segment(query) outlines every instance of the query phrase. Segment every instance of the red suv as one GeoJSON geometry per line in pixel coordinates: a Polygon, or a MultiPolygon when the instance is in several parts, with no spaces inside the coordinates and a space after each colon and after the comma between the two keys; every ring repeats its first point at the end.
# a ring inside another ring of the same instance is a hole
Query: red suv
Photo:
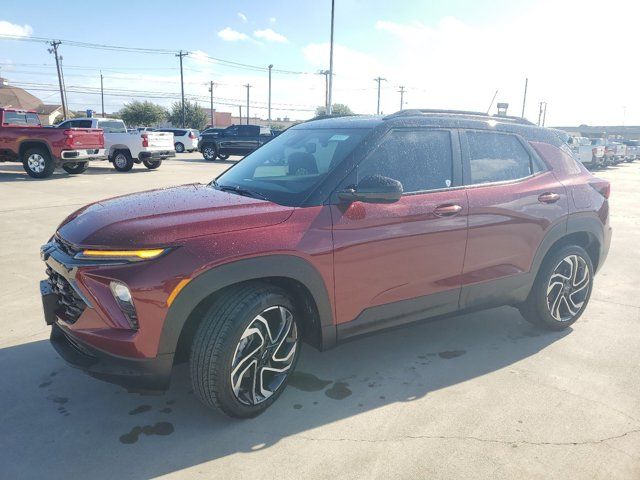
{"type": "Polygon", "coordinates": [[[576,322],[587,306],[595,274],[606,258],[611,236],[608,201],[609,183],[593,176],[578,163],[555,133],[518,119],[463,112],[411,110],[384,117],[345,117],[312,121],[295,126],[246,157],[209,184],[193,184],[123,196],[85,206],[67,218],[41,252],[49,277],[41,283],[46,323],[52,326],[51,340],[58,353],[70,363],[99,378],[139,389],[167,389],[173,364],[188,359],[194,391],[205,404],[237,417],[251,417],[263,411],[278,397],[294,369],[303,341],[323,350],[355,335],[440,315],[504,305],[517,306],[526,320],[545,328],[561,330],[576,322]]]}

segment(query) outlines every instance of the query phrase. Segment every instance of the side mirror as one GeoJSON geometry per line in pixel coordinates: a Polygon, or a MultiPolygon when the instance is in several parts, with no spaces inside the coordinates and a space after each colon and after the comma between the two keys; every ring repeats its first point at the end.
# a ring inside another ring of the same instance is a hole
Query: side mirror
{"type": "Polygon", "coordinates": [[[401,182],[381,175],[366,176],[360,181],[355,189],[351,188],[341,191],[338,195],[341,201],[348,202],[360,201],[367,203],[394,203],[400,200],[403,192],[403,188],[401,182]]]}

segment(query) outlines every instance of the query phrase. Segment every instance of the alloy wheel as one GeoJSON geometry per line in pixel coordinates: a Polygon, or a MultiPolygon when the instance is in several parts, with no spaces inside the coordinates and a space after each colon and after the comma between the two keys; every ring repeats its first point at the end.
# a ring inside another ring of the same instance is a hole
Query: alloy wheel
{"type": "Polygon", "coordinates": [[[566,257],[558,263],[550,277],[547,289],[547,306],[552,317],[556,320],[562,322],[566,322],[571,320],[577,315],[584,305],[588,295],[591,278],[588,265],[583,257],[574,254],[566,257]]]}
{"type": "Polygon", "coordinates": [[[127,164],[127,159],[125,155],[120,153],[115,156],[114,161],[115,165],[119,167],[120,168],[125,168],[127,164]]]}
{"type": "Polygon", "coordinates": [[[207,159],[215,159],[216,154],[214,149],[211,147],[205,147],[203,151],[203,156],[207,159]]]}
{"type": "Polygon", "coordinates": [[[42,173],[45,169],[46,165],[43,156],[37,153],[33,153],[28,157],[27,162],[28,166],[30,170],[36,173],[42,173]]]}
{"type": "Polygon", "coordinates": [[[262,403],[281,388],[292,369],[298,346],[298,329],[292,313],[286,308],[282,306],[274,306],[266,309],[254,318],[244,331],[236,348],[231,365],[231,386],[236,399],[246,405],[256,405],[262,403]]]}

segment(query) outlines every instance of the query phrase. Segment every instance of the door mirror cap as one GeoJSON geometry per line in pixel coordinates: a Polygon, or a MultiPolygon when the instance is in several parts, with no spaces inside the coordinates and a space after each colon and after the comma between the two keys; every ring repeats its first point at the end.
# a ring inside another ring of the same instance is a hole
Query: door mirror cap
{"type": "Polygon", "coordinates": [[[355,201],[359,201],[367,203],[395,203],[402,197],[403,189],[401,182],[381,175],[374,175],[363,178],[358,184],[356,189],[350,188],[339,192],[338,196],[341,201],[350,203],[355,201]]]}

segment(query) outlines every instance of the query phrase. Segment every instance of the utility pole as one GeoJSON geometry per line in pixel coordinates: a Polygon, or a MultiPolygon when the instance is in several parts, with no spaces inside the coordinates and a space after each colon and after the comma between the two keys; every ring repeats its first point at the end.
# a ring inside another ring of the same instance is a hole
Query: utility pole
{"type": "Polygon", "coordinates": [[[524,118],[525,116],[525,110],[527,94],[528,82],[528,78],[526,78],[525,81],[524,94],[523,98],[522,113],[521,117],[524,118]]]}
{"type": "Polygon", "coordinates": [[[247,94],[246,113],[247,124],[248,126],[250,121],[249,106],[249,100],[250,96],[249,92],[251,87],[250,83],[243,86],[245,86],[247,90],[247,94]]]}
{"type": "Polygon", "coordinates": [[[240,105],[238,105],[239,111],[239,123],[241,126],[242,122],[242,106],[240,105]]]}
{"type": "Polygon", "coordinates": [[[333,67],[333,58],[334,36],[334,20],[335,0],[332,0],[331,5],[331,22],[330,45],[330,51],[329,74],[329,78],[327,100],[327,107],[326,111],[327,115],[332,115],[332,89],[333,67]]]}
{"type": "Polygon", "coordinates": [[[378,83],[377,94],[377,114],[380,114],[380,105],[381,85],[381,81],[386,81],[386,79],[381,77],[374,78],[374,80],[378,83]]]}
{"type": "Polygon", "coordinates": [[[185,128],[185,103],[184,92],[183,69],[183,57],[188,55],[188,52],[184,52],[181,50],[175,57],[179,57],[180,65],[181,87],[181,102],[182,106],[181,125],[182,128],[185,128]]]}
{"type": "Polygon", "coordinates": [[[546,116],[548,103],[546,102],[544,102],[544,109],[542,121],[542,125],[544,128],[546,121],[546,116]]]}
{"type": "Polygon", "coordinates": [[[53,41],[49,44],[53,47],[47,50],[49,53],[53,53],[55,57],[57,72],[59,83],[59,87],[63,112],[63,119],[66,120],[67,118],[67,112],[65,98],[63,91],[63,85],[58,55],[58,46],[62,43],[59,41],[53,41]]]}
{"type": "Polygon", "coordinates": [[[62,63],[63,58],[60,54],[59,58],[60,66],[60,73],[62,81],[62,85],[64,97],[64,102],[67,107],[70,111],[67,95],[66,89],[66,85],[64,75],[62,63]]]}
{"type": "Polygon", "coordinates": [[[400,111],[404,110],[403,109],[404,103],[404,98],[405,88],[404,86],[400,86],[399,89],[401,90],[397,91],[400,93],[400,111]]]}
{"type": "Polygon", "coordinates": [[[273,64],[268,65],[268,71],[269,75],[268,80],[268,120],[271,121],[271,94],[272,90],[271,87],[272,83],[272,79],[271,75],[272,73],[273,64]]]}
{"type": "Polygon", "coordinates": [[[320,75],[324,75],[325,79],[325,114],[327,114],[328,110],[328,88],[329,90],[328,82],[329,74],[330,74],[329,70],[321,70],[317,72],[320,75]]]}
{"type": "Polygon", "coordinates": [[[102,72],[100,72],[101,92],[101,100],[102,114],[102,118],[105,118],[104,97],[103,80],[103,76],[102,72]]]}
{"type": "Polygon", "coordinates": [[[213,102],[213,98],[214,82],[210,80],[210,89],[209,87],[210,95],[210,119],[211,125],[213,128],[214,124],[214,117],[213,102]]]}

